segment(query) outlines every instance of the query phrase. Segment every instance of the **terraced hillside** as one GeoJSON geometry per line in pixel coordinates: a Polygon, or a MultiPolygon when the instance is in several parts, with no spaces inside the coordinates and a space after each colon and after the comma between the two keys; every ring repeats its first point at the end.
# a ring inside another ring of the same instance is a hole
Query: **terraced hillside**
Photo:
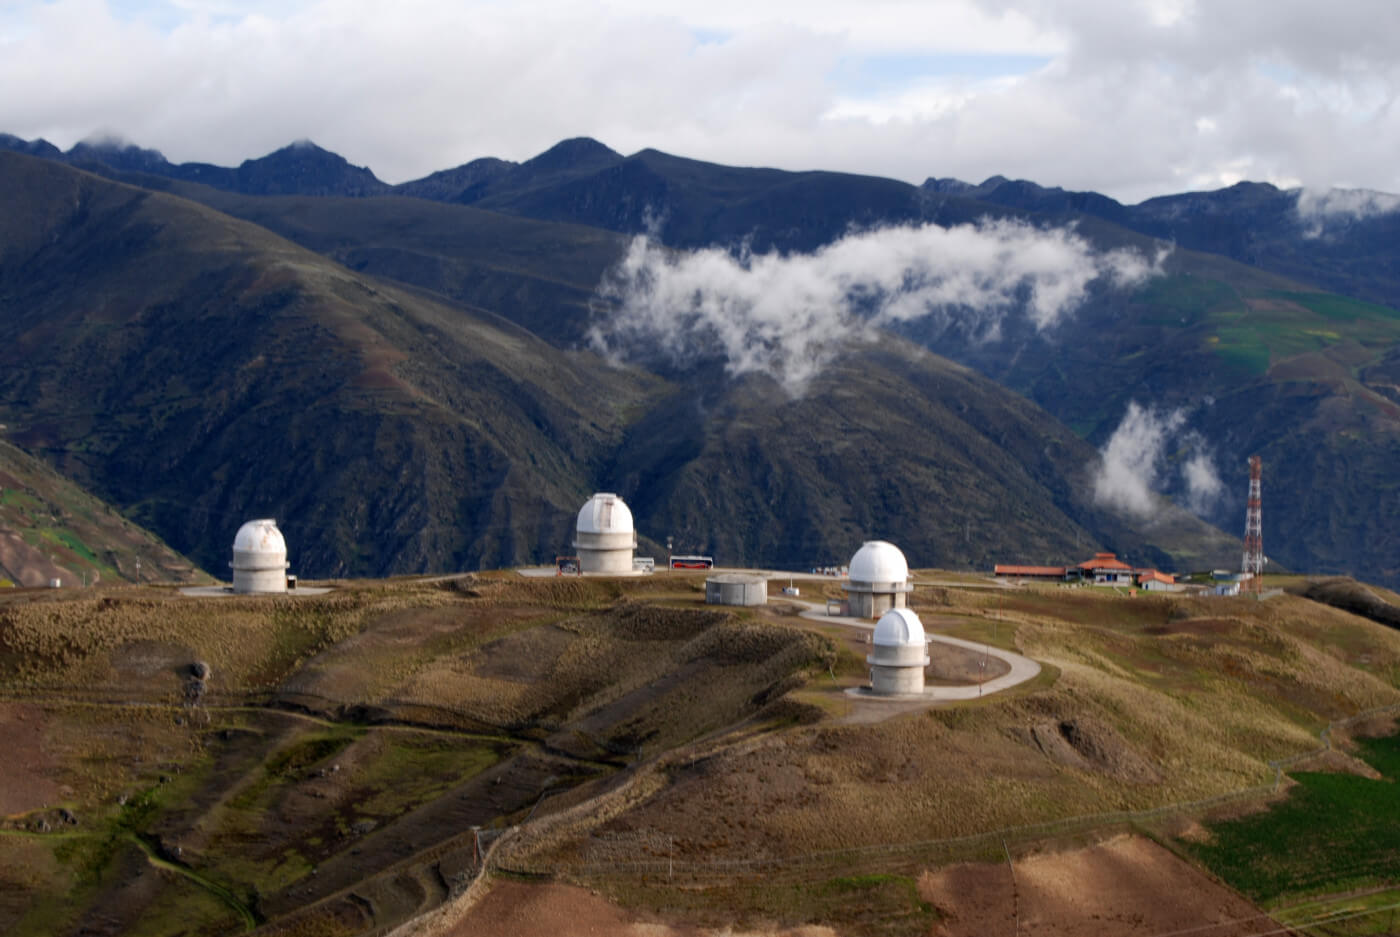
{"type": "Polygon", "coordinates": [[[0,926],[8,933],[233,933],[255,923],[286,932],[361,932],[434,906],[460,884],[474,862],[472,827],[517,823],[542,805],[567,804],[607,788],[627,765],[757,714],[828,652],[814,635],[714,612],[619,601],[616,590],[575,581],[537,585],[459,580],[448,583],[347,586],[323,598],[200,600],[146,587],[90,599],[0,604],[0,667],[6,699],[0,724],[8,745],[28,745],[35,756],[0,767],[3,827],[0,837],[0,926]]]}

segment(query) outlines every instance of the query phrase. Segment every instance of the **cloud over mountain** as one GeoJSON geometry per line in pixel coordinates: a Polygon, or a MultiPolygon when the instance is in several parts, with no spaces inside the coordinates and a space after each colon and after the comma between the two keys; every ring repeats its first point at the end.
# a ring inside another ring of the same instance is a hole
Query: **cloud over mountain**
{"type": "Polygon", "coordinates": [[[1158,492],[1175,488],[1184,506],[1197,515],[1204,514],[1214,506],[1223,492],[1223,485],[1203,437],[1187,426],[1187,412],[1183,408],[1161,411],[1130,401],[1121,421],[1101,450],[1102,459],[1094,477],[1094,497],[1098,503],[1127,516],[1143,519],[1155,513],[1158,492]],[[1173,459],[1180,461],[1179,480],[1173,481],[1169,466],[1173,459]]]}
{"type": "Polygon", "coordinates": [[[595,348],[615,357],[659,352],[679,364],[718,353],[731,374],[768,373],[797,395],[844,344],[873,328],[933,317],[988,338],[999,333],[1003,319],[1022,310],[1038,330],[1051,329],[1085,299],[1092,283],[1121,286],[1137,284],[1159,270],[1161,261],[1131,250],[1099,251],[1069,228],[1041,229],[1019,222],[985,221],[976,225],[891,227],[849,234],[811,254],[733,254],[717,247],[675,254],[644,235],[633,238],[626,255],[601,283],[590,340],[595,348]]]}

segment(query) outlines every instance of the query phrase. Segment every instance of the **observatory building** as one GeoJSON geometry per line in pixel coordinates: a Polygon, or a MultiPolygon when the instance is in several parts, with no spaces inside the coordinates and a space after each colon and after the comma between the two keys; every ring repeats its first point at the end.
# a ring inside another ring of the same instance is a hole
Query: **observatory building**
{"type": "Polygon", "coordinates": [[[633,555],[638,542],[630,509],[618,495],[611,493],[595,493],[578,513],[574,546],[579,559],[579,571],[583,574],[634,575],[633,555]]]}
{"type": "Polygon", "coordinates": [[[273,519],[250,520],[239,528],[234,541],[232,563],[233,593],[283,593],[287,591],[288,579],[287,548],[282,534],[273,519]]]}
{"type": "Polygon", "coordinates": [[[873,618],[890,609],[903,609],[907,604],[907,594],[912,590],[906,558],[899,548],[885,541],[868,541],[861,546],[849,563],[849,580],[842,586],[848,593],[849,612],[853,617],[873,618]]]}
{"type": "Polygon", "coordinates": [[[924,669],[929,663],[926,637],[919,617],[911,609],[900,607],[887,610],[877,624],[872,637],[873,651],[866,657],[870,668],[871,690],[876,695],[922,694],[924,690],[924,669]]]}

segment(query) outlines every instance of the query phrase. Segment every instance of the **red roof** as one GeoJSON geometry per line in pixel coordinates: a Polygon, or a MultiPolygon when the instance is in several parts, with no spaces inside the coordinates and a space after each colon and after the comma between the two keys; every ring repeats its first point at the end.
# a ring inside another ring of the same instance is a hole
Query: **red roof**
{"type": "Polygon", "coordinates": [[[1036,566],[997,564],[994,567],[994,575],[1017,576],[1039,576],[1064,578],[1066,567],[1036,566]]]}
{"type": "Polygon", "coordinates": [[[1159,581],[1168,584],[1175,584],[1175,577],[1171,574],[1166,574],[1153,570],[1146,570],[1139,575],[1139,583],[1143,584],[1150,581],[1159,581]]]}
{"type": "Polygon", "coordinates": [[[1078,564],[1077,568],[1090,571],[1104,569],[1113,570],[1132,571],[1132,567],[1118,560],[1113,552],[1099,552],[1091,559],[1078,564]]]}

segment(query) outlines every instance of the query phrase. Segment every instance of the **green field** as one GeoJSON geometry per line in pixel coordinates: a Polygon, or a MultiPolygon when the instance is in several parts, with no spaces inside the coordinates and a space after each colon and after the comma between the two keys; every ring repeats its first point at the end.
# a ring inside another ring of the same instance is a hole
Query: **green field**
{"type": "Polygon", "coordinates": [[[1383,776],[1378,780],[1350,774],[1302,772],[1291,775],[1297,783],[1286,800],[1266,812],[1210,825],[1211,842],[1189,844],[1189,851],[1226,882],[1256,901],[1268,903],[1291,897],[1364,888],[1400,881],[1400,783],[1400,735],[1360,741],[1358,755],[1383,776]]]}
{"type": "Polygon", "coordinates": [[[1319,351],[1346,342],[1354,342],[1378,356],[1400,339],[1400,313],[1387,307],[1326,294],[1299,292],[1269,291],[1247,302],[1241,297],[1233,307],[1215,307],[1208,316],[1215,328],[1207,338],[1208,347],[1228,362],[1252,374],[1263,374],[1274,363],[1293,356],[1319,351]]]}

